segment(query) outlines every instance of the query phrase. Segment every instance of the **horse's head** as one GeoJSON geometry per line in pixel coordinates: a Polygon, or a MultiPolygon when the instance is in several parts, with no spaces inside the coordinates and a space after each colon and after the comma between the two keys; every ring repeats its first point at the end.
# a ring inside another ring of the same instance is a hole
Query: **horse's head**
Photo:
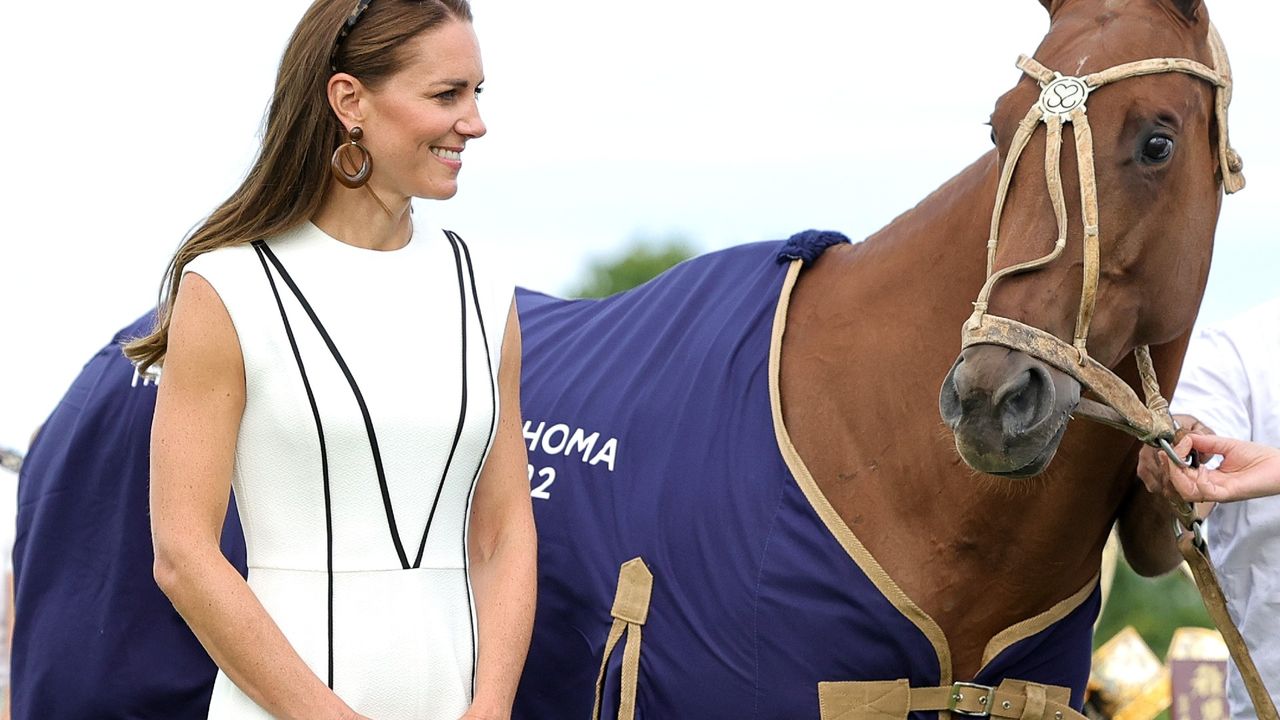
{"type": "Polygon", "coordinates": [[[1019,478],[1040,473],[1052,459],[1073,413],[1081,414],[1082,392],[1100,397],[1102,404],[1084,400],[1093,413],[1151,443],[1170,433],[1168,414],[1158,397],[1145,406],[1110,372],[1127,353],[1138,351],[1140,367],[1147,358],[1145,347],[1175,340],[1192,327],[1206,280],[1223,184],[1229,193],[1243,186],[1239,159],[1226,143],[1226,107],[1230,97],[1230,75],[1225,54],[1199,0],[1042,0],[1051,14],[1051,27],[1033,59],[1021,59],[1024,78],[998,101],[991,120],[1000,169],[987,256],[987,279],[963,332],[963,349],[943,383],[939,406],[963,459],[976,470],[1019,478]]]}

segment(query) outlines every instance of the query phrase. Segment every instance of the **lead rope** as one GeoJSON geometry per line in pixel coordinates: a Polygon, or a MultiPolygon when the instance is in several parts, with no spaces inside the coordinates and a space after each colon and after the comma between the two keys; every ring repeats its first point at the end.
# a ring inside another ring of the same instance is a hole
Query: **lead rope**
{"type": "MultiPolygon", "coordinates": [[[[1247,643],[1229,613],[1225,596],[1212,565],[1208,544],[1203,532],[1203,521],[1198,517],[1192,504],[1181,500],[1171,503],[1175,519],[1175,529],[1179,551],[1190,569],[1207,611],[1215,625],[1221,633],[1252,702],[1259,720],[1280,720],[1280,716],[1248,649],[1247,643]]],[[[1144,346],[1135,351],[1151,411],[1168,413],[1168,404],[1160,394],[1148,347],[1144,346]]],[[[1178,458],[1166,442],[1161,445],[1176,464],[1186,467],[1187,463],[1178,458]]]]}
{"type": "Polygon", "coordinates": [[[1245,686],[1259,720],[1279,720],[1280,716],[1248,649],[1247,643],[1229,613],[1226,599],[1212,565],[1208,545],[1203,533],[1203,521],[1197,517],[1193,505],[1184,501],[1172,502],[1178,538],[1177,543],[1180,552],[1190,569],[1207,611],[1214,624],[1220,632],[1245,686]]]}
{"type": "MultiPolygon", "coordinates": [[[[1100,233],[1092,134],[1085,107],[1088,95],[1101,86],[1126,78],[1175,71],[1204,79],[1215,86],[1215,113],[1218,129],[1218,160],[1224,191],[1229,194],[1243,189],[1242,161],[1229,142],[1227,113],[1231,98],[1231,68],[1219,34],[1211,24],[1208,37],[1215,69],[1184,58],[1158,58],[1123,64],[1079,78],[1064,76],[1023,55],[1016,65],[1041,85],[1042,95],[1019,124],[998,183],[987,250],[987,277],[962,332],[962,346],[989,343],[1024,351],[1069,374],[1102,398],[1106,404],[1083,399],[1076,414],[1123,430],[1148,444],[1162,448],[1176,463],[1186,466],[1169,445],[1178,433],[1166,399],[1162,396],[1148,345],[1137,347],[1134,352],[1146,403],[1142,403],[1126,382],[1088,356],[1087,339],[1096,306],[1100,265],[1100,233]],[[1007,318],[987,315],[990,295],[999,280],[1043,267],[1058,258],[1065,247],[1067,221],[1061,181],[1060,152],[1063,123],[1073,124],[1081,194],[1082,240],[1082,292],[1071,346],[1047,332],[1007,318]],[[1053,249],[1042,257],[995,271],[1000,224],[1014,170],[1033,133],[1042,121],[1046,126],[1045,177],[1059,233],[1053,249]]],[[[1280,720],[1243,639],[1227,611],[1225,598],[1212,568],[1201,525],[1190,503],[1174,503],[1180,552],[1189,565],[1210,616],[1221,631],[1260,720],[1280,720]]]]}

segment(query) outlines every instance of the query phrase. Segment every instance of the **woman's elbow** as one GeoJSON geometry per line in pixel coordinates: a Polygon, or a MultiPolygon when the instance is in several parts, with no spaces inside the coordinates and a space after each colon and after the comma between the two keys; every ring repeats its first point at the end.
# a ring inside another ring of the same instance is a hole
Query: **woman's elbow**
{"type": "Polygon", "coordinates": [[[178,564],[172,556],[171,552],[165,550],[160,543],[155,543],[154,548],[153,577],[158,587],[171,599],[181,584],[181,574],[178,564]]]}
{"type": "Polygon", "coordinates": [[[501,517],[480,524],[480,527],[473,527],[469,540],[469,549],[473,563],[485,564],[496,556],[513,552],[527,552],[536,555],[536,532],[531,510],[526,510],[517,507],[501,517]]]}
{"type": "Polygon", "coordinates": [[[160,589],[173,602],[183,595],[185,590],[194,580],[190,569],[199,565],[193,558],[198,553],[192,548],[186,548],[181,543],[157,537],[154,542],[153,578],[160,589]]]}

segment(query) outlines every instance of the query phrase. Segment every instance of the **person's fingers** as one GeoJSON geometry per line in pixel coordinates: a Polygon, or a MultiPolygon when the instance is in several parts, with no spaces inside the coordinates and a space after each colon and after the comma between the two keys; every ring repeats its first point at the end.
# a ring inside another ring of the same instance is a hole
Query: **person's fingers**
{"type": "Polygon", "coordinates": [[[1176,414],[1173,416],[1179,427],[1184,429],[1188,432],[1193,433],[1211,435],[1215,433],[1211,429],[1196,417],[1189,415],[1176,414]]]}
{"type": "Polygon", "coordinates": [[[1233,439],[1227,437],[1212,435],[1205,435],[1193,433],[1186,436],[1185,440],[1190,440],[1193,447],[1199,452],[1211,454],[1223,454],[1229,451],[1238,442],[1233,439]]]}
{"type": "Polygon", "coordinates": [[[1160,461],[1161,451],[1151,447],[1145,447],[1140,451],[1137,471],[1139,478],[1149,492],[1160,494],[1162,489],[1162,484],[1160,476],[1163,472],[1160,461]]]}
{"type": "Polygon", "coordinates": [[[1170,483],[1180,499],[1190,502],[1194,502],[1208,500],[1198,480],[1202,474],[1198,470],[1184,471],[1178,468],[1172,468],[1169,474],[1170,483]]]}
{"type": "Polygon", "coordinates": [[[1148,447],[1141,451],[1139,459],[1139,476],[1148,491],[1175,502],[1180,499],[1176,490],[1170,482],[1170,473],[1175,472],[1170,459],[1163,450],[1148,447]]]}
{"type": "Polygon", "coordinates": [[[1195,448],[1193,438],[1195,433],[1187,433],[1178,442],[1173,445],[1174,454],[1183,459],[1186,464],[1193,466],[1202,465],[1208,462],[1214,455],[1214,453],[1200,451],[1195,448]]]}

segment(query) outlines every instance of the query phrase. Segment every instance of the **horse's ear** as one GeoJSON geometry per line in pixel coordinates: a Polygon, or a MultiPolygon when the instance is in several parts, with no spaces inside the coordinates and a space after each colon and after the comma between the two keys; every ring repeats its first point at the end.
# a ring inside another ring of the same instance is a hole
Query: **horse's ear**
{"type": "Polygon", "coordinates": [[[1180,14],[1190,22],[1194,23],[1198,21],[1203,4],[1202,0],[1167,0],[1180,14]]]}
{"type": "Polygon", "coordinates": [[[1064,0],[1039,0],[1040,4],[1045,8],[1048,13],[1052,16],[1059,5],[1061,5],[1064,0]]]}

